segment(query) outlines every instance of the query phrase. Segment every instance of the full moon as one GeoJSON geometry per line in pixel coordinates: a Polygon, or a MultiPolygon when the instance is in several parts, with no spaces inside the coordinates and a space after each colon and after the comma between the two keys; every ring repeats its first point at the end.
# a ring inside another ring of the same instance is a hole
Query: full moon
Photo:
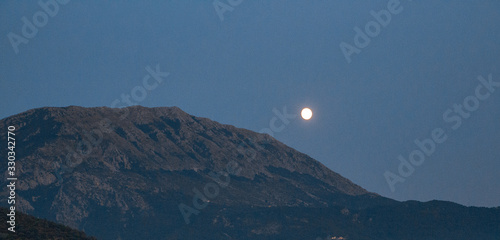
{"type": "Polygon", "coordinates": [[[307,108],[304,108],[303,110],[302,108],[301,115],[304,120],[308,120],[311,119],[313,114],[311,109],[307,108]]]}

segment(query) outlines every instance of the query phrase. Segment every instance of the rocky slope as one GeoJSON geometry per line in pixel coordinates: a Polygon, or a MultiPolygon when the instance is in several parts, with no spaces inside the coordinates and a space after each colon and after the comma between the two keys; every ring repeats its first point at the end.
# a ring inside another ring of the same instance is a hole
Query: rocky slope
{"type": "Polygon", "coordinates": [[[15,233],[8,231],[7,228],[12,226],[7,224],[8,219],[7,215],[10,211],[8,209],[0,207],[0,239],[11,240],[28,240],[41,239],[45,240],[68,239],[91,240],[95,240],[97,238],[89,237],[83,232],[75,230],[63,225],[54,223],[43,219],[39,219],[19,212],[16,213],[16,224],[15,233]]]}
{"type": "MultiPolygon", "coordinates": [[[[384,214],[368,217],[379,208],[402,209],[398,216],[408,214],[413,208],[369,192],[329,169],[317,161],[265,135],[189,115],[178,108],[146,108],[138,106],[120,109],[70,107],[62,108],[45,108],[35,109],[0,120],[0,130],[12,125],[16,127],[16,140],[18,209],[30,214],[83,230],[102,239],[164,239],[283,239],[287,236],[314,238],[333,229],[346,235],[362,239],[379,239],[373,236],[365,238],[374,226],[384,226],[393,219],[384,219],[384,214]],[[325,223],[311,225],[316,217],[325,223]],[[366,229],[365,233],[354,229],[366,229]]],[[[489,218],[494,223],[486,229],[473,229],[470,234],[487,231],[487,238],[500,228],[498,218],[489,218]]],[[[439,214],[444,209],[432,207],[428,214],[439,214]]],[[[7,191],[0,194],[0,203],[6,203],[7,191]]],[[[7,142],[6,134],[1,134],[0,142],[7,142]]],[[[6,164],[1,164],[0,171],[6,172],[6,164]]],[[[6,156],[6,149],[1,149],[0,155],[6,156]]],[[[450,227],[460,228],[467,222],[450,227]]]]}

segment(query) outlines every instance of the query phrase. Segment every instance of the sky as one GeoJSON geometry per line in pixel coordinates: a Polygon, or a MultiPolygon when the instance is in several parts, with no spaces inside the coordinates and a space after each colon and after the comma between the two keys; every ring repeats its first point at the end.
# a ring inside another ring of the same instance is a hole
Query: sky
{"type": "Polygon", "coordinates": [[[310,156],[368,190],[393,199],[428,201],[433,199],[451,201],[470,206],[500,206],[500,88],[494,84],[500,81],[500,1],[473,1],[395,0],[373,1],[279,1],[246,0],[162,1],[79,1],[58,0],[24,1],[0,1],[0,119],[34,108],[50,106],[124,106],[122,96],[131,96],[133,104],[150,107],[177,106],[187,113],[259,132],[267,130],[278,112],[298,115],[303,107],[310,107],[315,114],[309,122],[297,117],[272,134],[278,140],[310,156]],[[163,76],[153,88],[156,79],[148,75],[150,71],[160,72],[163,76]]]}

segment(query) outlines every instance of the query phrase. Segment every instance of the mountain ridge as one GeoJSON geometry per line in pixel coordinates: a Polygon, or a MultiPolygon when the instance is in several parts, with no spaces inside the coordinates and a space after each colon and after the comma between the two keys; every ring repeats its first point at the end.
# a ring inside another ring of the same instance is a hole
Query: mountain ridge
{"type": "MultiPolygon", "coordinates": [[[[294,150],[266,134],[261,134],[245,129],[235,127],[231,125],[223,124],[204,118],[196,117],[188,114],[176,107],[167,107],[147,108],[139,106],[135,106],[127,108],[117,109],[104,107],[88,108],[71,106],[63,108],[40,108],[27,111],[11,117],[12,120],[27,114],[34,114],[47,111],[50,115],[44,115],[42,119],[54,118],[52,130],[61,131],[60,119],[65,117],[65,114],[72,114],[76,110],[83,110],[94,111],[97,113],[104,111],[112,111],[119,116],[101,115],[96,120],[94,115],[82,115],[81,113],[66,121],[78,121],[79,119],[94,118],[93,121],[84,121],[84,124],[92,124],[97,125],[90,131],[95,130],[99,131],[101,128],[96,126],[101,122],[108,119],[116,123],[123,122],[122,117],[126,116],[128,121],[133,121],[135,126],[130,126],[138,128],[145,133],[151,138],[157,139],[158,137],[154,134],[148,134],[145,132],[153,132],[161,129],[147,129],[149,127],[142,125],[156,123],[149,120],[155,117],[169,117],[164,120],[167,124],[161,123],[160,127],[169,127],[168,124],[173,125],[175,129],[179,124],[189,125],[193,130],[204,138],[212,140],[213,133],[205,133],[204,124],[213,130],[222,132],[225,134],[230,134],[226,128],[235,132],[239,135],[237,140],[247,140],[246,145],[258,145],[260,141],[260,146],[255,146],[252,153],[254,154],[258,152],[258,147],[264,147],[270,143],[276,144],[280,147],[285,147],[289,151],[294,150]],[[249,137],[244,137],[249,133],[249,137]]],[[[77,123],[74,127],[70,127],[62,130],[60,134],[64,137],[81,132],[86,126],[82,126],[77,123]]],[[[341,179],[352,188],[352,194],[364,194],[368,193],[366,190],[354,184],[350,180],[343,178],[341,179]]],[[[319,167],[321,171],[332,171],[321,163],[302,153],[296,151],[300,157],[309,161],[315,161],[315,167],[319,167]]],[[[286,166],[286,169],[299,172],[304,165],[296,166],[286,166]]],[[[110,132],[108,134],[120,134],[124,130],[118,125],[112,129],[116,133],[110,132]]],[[[184,163],[182,168],[172,168],[169,170],[180,170],[191,169],[191,165],[184,163]]],[[[167,136],[168,140],[181,140],[175,136],[167,136]]],[[[132,145],[137,140],[132,137],[132,145]]],[[[261,167],[257,163],[251,167],[261,167]]],[[[263,169],[258,169],[263,173],[268,173],[263,169]]],[[[258,159],[258,156],[251,156],[252,159],[258,159]]],[[[84,139],[84,134],[80,134],[80,138],[84,139]]],[[[248,177],[252,177],[251,173],[246,173],[248,177]]],[[[199,153],[195,153],[195,157],[199,157],[199,153]]],[[[179,133],[176,129],[172,133],[179,133]]],[[[188,138],[192,136],[188,135],[183,137],[188,138]]],[[[166,146],[174,148],[176,146],[166,146]]],[[[44,135],[44,137],[53,138],[44,135]]],[[[341,176],[335,173],[339,178],[341,176]]],[[[220,168],[224,166],[217,166],[220,168]]]]}
{"type": "MultiPolygon", "coordinates": [[[[464,208],[446,204],[399,202],[369,192],[308,156],[289,147],[266,134],[262,134],[190,115],[176,107],[147,108],[138,106],[117,109],[104,107],[88,108],[71,106],[62,108],[42,108],[34,109],[0,120],[0,130],[12,125],[16,126],[18,177],[18,208],[24,212],[82,230],[101,239],[132,239],[139,234],[143,237],[153,239],[196,239],[202,237],[236,239],[244,235],[249,239],[285,239],[289,234],[323,232],[330,226],[349,236],[361,239],[389,239],[384,237],[367,238],[375,226],[383,226],[394,217],[405,216],[409,211],[427,206],[439,213],[447,209],[454,213],[464,208]],[[334,218],[329,223],[300,229],[300,221],[313,222],[310,212],[315,212],[320,219],[334,218]],[[398,216],[387,216],[376,209],[397,210],[398,216]],[[255,217],[265,217],[265,212],[283,213],[258,222],[255,217]],[[288,222],[295,227],[286,231],[288,222]],[[220,232],[212,232],[211,227],[217,228],[220,232]],[[373,222],[379,216],[382,222],[373,222]],[[355,233],[356,228],[365,230],[355,233]]],[[[6,193],[1,192],[0,201],[5,202],[6,193]]],[[[495,230],[495,226],[488,225],[488,234],[495,230]]],[[[1,135],[0,142],[6,141],[6,136],[1,135]]],[[[489,213],[499,210],[487,209],[489,213]]],[[[459,224],[449,228],[463,227],[459,224]]],[[[0,166],[3,172],[7,166],[0,166]]]]}
{"type": "Polygon", "coordinates": [[[7,228],[11,226],[7,224],[8,217],[7,216],[10,210],[0,207],[0,239],[12,240],[17,239],[72,239],[93,240],[97,240],[94,237],[88,236],[84,233],[60,224],[55,223],[24,214],[20,212],[16,212],[17,225],[15,233],[8,231],[7,228]]]}

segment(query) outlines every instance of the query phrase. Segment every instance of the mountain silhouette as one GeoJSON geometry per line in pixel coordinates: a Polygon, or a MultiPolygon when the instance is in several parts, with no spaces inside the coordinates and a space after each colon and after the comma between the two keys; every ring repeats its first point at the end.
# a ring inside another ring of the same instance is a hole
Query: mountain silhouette
{"type": "Polygon", "coordinates": [[[24,214],[20,212],[16,212],[16,216],[17,222],[22,224],[17,225],[14,234],[7,229],[12,226],[8,224],[9,218],[6,214],[10,214],[10,210],[5,208],[0,207],[0,239],[10,240],[25,239],[33,240],[34,239],[68,239],[91,240],[96,240],[96,238],[87,236],[85,233],[70,228],[66,226],[24,214]]]}

